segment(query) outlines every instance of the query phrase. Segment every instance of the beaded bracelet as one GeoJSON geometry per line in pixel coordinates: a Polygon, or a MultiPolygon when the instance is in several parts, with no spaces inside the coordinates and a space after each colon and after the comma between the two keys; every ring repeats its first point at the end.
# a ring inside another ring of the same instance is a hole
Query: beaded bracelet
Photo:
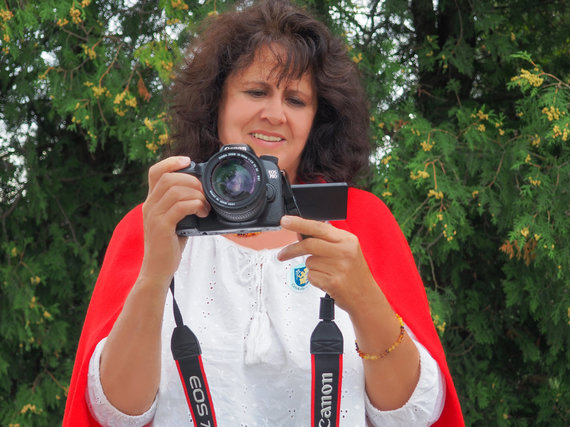
{"type": "Polygon", "coordinates": [[[400,324],[400,330],[399,335],[395,342],[388,348],[383,352],[379,354],[371,354],[362,352],[359,347],[357,342],[355,340],[356,350],[360,357],[365,360],[375,360],[383,358],[386,356],[398,347],[402,341],[406,332],[404,327],[404,323],[401,317],[397,313],[395,314],[400,324]]]}

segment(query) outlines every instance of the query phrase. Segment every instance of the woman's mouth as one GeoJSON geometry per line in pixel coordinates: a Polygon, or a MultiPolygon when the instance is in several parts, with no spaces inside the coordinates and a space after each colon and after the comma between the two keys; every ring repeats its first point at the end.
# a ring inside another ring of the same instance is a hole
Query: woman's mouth
{"type": "Polygon", "coordinates": [[[251,136],[257,139],[267,142],[279,142],[283,140],[283,138],[278,136],[274,136],[258,133],[251,133],[251,136]]]}

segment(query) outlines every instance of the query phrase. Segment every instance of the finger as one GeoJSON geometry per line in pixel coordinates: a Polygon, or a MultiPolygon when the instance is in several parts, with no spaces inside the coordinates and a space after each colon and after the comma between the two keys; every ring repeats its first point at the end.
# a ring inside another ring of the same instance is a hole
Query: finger
{"type": "Polygon", "coordinates": [[[157,205],[157,212],[164,214],[167,214],[171,212],[176,216],[183,216],[194,214],[203,217],[207,216],[210,210],[210,206],[205,197],[202,191],[184,186],[174,186],[169,188],[157,205]]]}
{"type": "Polygon", "coordinates": [[[165,215],[170,219],[175,218],[182,219],[185,215],[195,214],[201,217],[207,216],[210,210],[210,206],[205,197],[201,189],[194,188],[183,185],[172,185],[167,187],[163,194],[158,195],[159,191],[154,191],[153,193],[145,203],[149,211],[156,216],[165,215]]]}
{"type": "Polygon", "coordinates": [[[277,255],[277,259],[280,261],[285,261],[301,256],[309,254],[304,247],[299,243],[293,243],[281,249],[277,255]]]}
{"type": "Polygon", "coordinates": [[[161,161],[157,163],[150,167],[148,175],[149,189],[152,189],[158,181],[162,175],[169,172],[173,172],[182,168],[189,166],[191,162],[190,158],[186,156],[172,156],[161,161]]]}
{"type": "Polygon", "coordinates": [[[158,204],[165,196],[168,193],[176,195],[182,199],[192,198],[197,198],[205,200],[202,184],[197,177],[189,174],[177,173],[166,173],[161,176],[152,189],[149,189],[149,193],[147,197],[146,203],[153,204],[158,204]]]}
{"type": "Polygon", "coordinates": [[[335,235],[334,230],[337,230],[333,226],[327,223],[318,221],[305,219],[300,217],[287,215],[282,217],[281,222],[282,228],[289,230],[308,237],[314,237],[330,241],[337,241],[338,239],[334,237],[335,235]]]}

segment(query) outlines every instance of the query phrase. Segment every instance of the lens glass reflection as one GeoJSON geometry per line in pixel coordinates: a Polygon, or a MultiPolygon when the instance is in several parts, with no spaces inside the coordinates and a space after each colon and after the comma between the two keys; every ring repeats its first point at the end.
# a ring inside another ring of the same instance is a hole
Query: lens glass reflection
{"type": "Polygon", "coordinates": [[[254,192],[257,181],[257,177],[255,169],[251,163],[241,158],[237,158],[233,157],[222,161],[217,165],[212,172],[212,187],[219,197],[229,202],[239,202],[246,199],[254,192]]]}

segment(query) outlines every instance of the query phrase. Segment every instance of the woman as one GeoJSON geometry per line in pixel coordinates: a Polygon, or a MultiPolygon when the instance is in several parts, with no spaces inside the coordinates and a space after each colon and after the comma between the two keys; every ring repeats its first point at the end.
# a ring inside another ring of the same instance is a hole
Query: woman
{"type": "Polygon", "coordinates": [[[194,162],[204,162],[224,144],[248,143],[258,155],[274,155],[292,183],[351,181],[368,162],[368,113],[358,77],[341,41],[332,37],[324,25],[283,1],[268,1],[215,18],[193,46],[173,88],[172,116],[175,133],[174,154],[150,168],[148,198],[119,224],[111,242],[90,305],[80,343],[63,425],[109,424],[114,425],[181,425],[189,422],[189,410],[169,347],[174,323],[169,283],[175,277],[176,298],[184,319],[199,338],[218,425],[309,425],[311,366],[308,343],[317,319],[319,299],[326,291],[338,305],[336,320],[346,343],[356,340],[358,352],[344,351],[340,425],[428,425],[439,419],[439,425],[462,425],[462,417],[443,352],[429,315],[425,294],[408,247],[394,219],[380,201],[368,193],[350,189],[347,220],[329,224],[288,216],[282,217],[280,230],[252,235],[199,236],[183,240],[175,234],[176,224],[187,215],[209,216],[210,208],[198,177],[174,172],[194,162]],[[294,290],[292,276],[295,270],[307,271],[311,287],[294,290]]]}

